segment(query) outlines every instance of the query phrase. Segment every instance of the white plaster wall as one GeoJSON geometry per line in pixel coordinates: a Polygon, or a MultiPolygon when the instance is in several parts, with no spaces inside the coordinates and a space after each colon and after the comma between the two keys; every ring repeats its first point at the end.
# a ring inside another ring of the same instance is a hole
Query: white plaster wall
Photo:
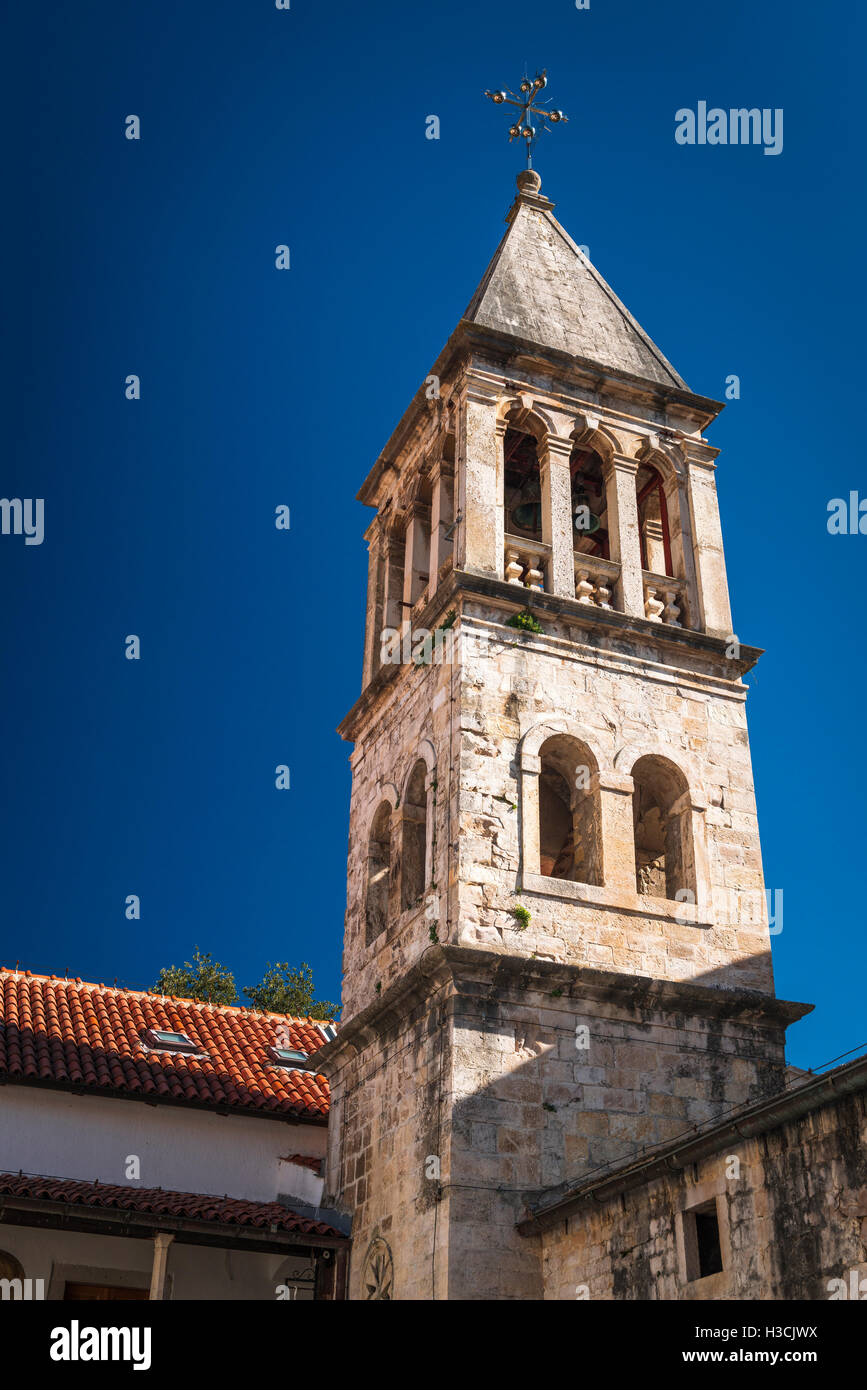
{"type": "Polygon", "coordinates": [[[0,1170],[150,1188],[156,1187],[267,1202],[286,1194],[316,1204],[323,1182],[310,1170],[282,1160],[293,1153],[324,1157],[326,1147],[326,1127],[258,1119],[248,1116],[223,1116],[197,1110],[91,1096],[72,1095],[25,1085],[0,1086],[0,1170]],[[140,1176],[137,1182],[125,1176],[127,1159],[132,1154],[140,1158],[140,1176]]]}

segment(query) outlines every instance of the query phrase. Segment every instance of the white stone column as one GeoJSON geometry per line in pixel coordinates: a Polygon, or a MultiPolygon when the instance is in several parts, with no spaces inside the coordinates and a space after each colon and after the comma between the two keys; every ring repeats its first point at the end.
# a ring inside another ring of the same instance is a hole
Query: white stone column
{"type": "Polygon", "coordinates": [[[427,587],[430,575],[430,536],[431,510],[429,506],[416,502],[413,506],[406,532],[403,585],[403,611],[407,618],[415,603],[427,587]]]}
{"type": "Polygon", "coordinates": [[[385,535],[383,542],[385,574],[383,588],[383,627],[398,631],[402,630],[404,622],[403,596],[404,581],[405,537],[401,534],[390,532],[385,535]]]}
{"type": "Polygon", "coordinates": [[[706,840],[706,822],[707,800],[698,793],[688,790],[681,795],[670,808],[669,815],[679,821],[681,850],[685,877],[694,884],[695,904],[699,918],[706,920],[711,910],[712,890],[706,840]]]}
{"type": "Polygon", "coordinates": [[[591,790],[599,793],[603,881],[604,887],[618,893],[632,895],[636,894],[636,868],[633,811],[634,783],[632,777],[611,771],[602,771],[595,774],[591,782],[591,790]]]}
{"type": "Polygon", "coordinates": [[[149,1296],[150,1301],[159,1301],[164,1300],[169,1248],[174,1240],[174,1234],[163,1232],[159,1232],[154,1235],[154,1245],[151,1282],[149,1296]]]}
{"type": "Polygon", "coordinates": [[[446,539],[446,533],[452,525],[454,518],[454,470],[452,464],[442,458],[432,468],[432,497],[430,551],[430,577],[427,595],[432,598],[436,590],[439,570],[453,552],[453,537],[446,539]]]}
{"type": "Polygon", "coordinates": [[[469,377],[461,403],[458,455],[459,508],[462,518],[457,535],[456,563],[459,568],[472,573],[502,578],[504,567],[502,434],[498,434],[496,412],[499,392],[497,386],[469,377]]]}
{"type": "Polygon", "coordinates": [[[507,526],[507,519],[505,509],[505,437],[508,427],[508,422],[504,419],[498,419],[495,426],[496,452],[496,493],[498,513],[497,521],[500,537],[500,547],[503,554],[503,567],[505,567],[504,545],[507,526]]]}
{"type": "Polygon", "coordinates": [[[367,685],[379,668],[379,657],[383,612],[384,572],[381,549],[381,530],[378,515],[368,528],[365,537],[368,543],[368,576],[364,656],[363,661],[363,688],[367,685]]]}
{"type": "Polygon", "coordinates": [[[637,460],[616,454],[604,468],[608,522],[610,558],[620,564],[620,575],[617,588],[618,607],[627,614],[644,618],[645,614],[636,487],[637,460]]]}
{"type": "Polygon", "coordinates": [[[726,637],[732,635],[732,621],[727,581],[713,461],[718,451],[698,442],[688,441],[685,447],[688,461],[688,492],[694,544],[700,625],[711,636],[726,637]]]}
{"type": "Polygon", "coordinates": [[[686,585],[686,613],[681,613],[680,622],[696,631],[700,625],[693,537],[685,475],[670,474],[664,481],[664,490],[668,512],[670,545],[675,576],[682,577],[686,585]]]}
{"type": "Polygon", "coordinates": [[[549,569],[546,586],[549,592],[571,598],[575,598],[574,561],[574,537],[571,495],[570,459],[573,445],[571,440],[548,434],[540,447],[540,462],[543,542],[550,547],[549,569]]]}

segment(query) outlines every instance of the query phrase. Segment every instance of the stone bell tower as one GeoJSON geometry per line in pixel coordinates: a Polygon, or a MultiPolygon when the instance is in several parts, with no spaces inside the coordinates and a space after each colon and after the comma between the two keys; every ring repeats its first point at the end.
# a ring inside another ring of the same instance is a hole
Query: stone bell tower
{"type": "Polygon", "coordinates": [[[785,1026],[805,1009],[775,999],[742,677],[760,655],[733,636],[715,485],[716,450],[703,437],[721,405],[691,391],[558,222],[534,172],[522,172],[503,238],[466,311],[358,494],[375,512],[371,525],[362,693],[339,729],[353,748],[342,1027],[316,1058],[332,1081],[328,1203],[353,1215],[350,1298],[542,1298],[545,1281],[538,1245],[515,1226],[536,1196],[781,1087],[785,1026]]]}

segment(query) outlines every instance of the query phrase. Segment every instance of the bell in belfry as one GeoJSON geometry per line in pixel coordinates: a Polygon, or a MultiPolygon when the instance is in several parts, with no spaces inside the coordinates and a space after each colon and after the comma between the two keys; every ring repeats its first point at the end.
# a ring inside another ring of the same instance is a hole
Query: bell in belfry
{"type": "Polygon", "coordinates": [[[596,514],[590,511],[588,494],[584,487],[579,485],[573,494],[574,512],[574,522],[575,530],[585,534],[591,534],[599,529],[601,524],[600,519],[596,514]]]}
{"type": "Polygon", "coordinates": [[[538,476],[531,475],[525,479],[516,496],[515,503],[511,509],[511,518],[514,524],[525,530],[535,531],[541,529],[541,490],[538,476]]]}

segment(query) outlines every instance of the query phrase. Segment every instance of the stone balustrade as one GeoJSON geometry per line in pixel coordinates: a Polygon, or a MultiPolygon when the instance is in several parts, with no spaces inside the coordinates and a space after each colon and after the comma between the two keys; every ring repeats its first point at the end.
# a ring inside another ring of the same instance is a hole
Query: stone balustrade
{"type": "Polygon", "coordinates": [[[645,615],[649,620],[676,627],[684,626],[680,618],[685,617],[686,599],[686,582],[667,576],[642,571],[645,605],[645,615]]]}
{"type": "Polygon", "coordinates": [[[535,590],[543,590],[546,585],[546,578],[550,556],[550,547],[531,540],[505,535],[505,577],[508,582],[535,590]]]}
{"type": "Polygon", "coordinates": [[[612,609],[612,597],[620,571],[620,565],[615,562],[575,551],[574,558],[575,580],[575,595],[578,602],[606,609],[612,609]]]}

